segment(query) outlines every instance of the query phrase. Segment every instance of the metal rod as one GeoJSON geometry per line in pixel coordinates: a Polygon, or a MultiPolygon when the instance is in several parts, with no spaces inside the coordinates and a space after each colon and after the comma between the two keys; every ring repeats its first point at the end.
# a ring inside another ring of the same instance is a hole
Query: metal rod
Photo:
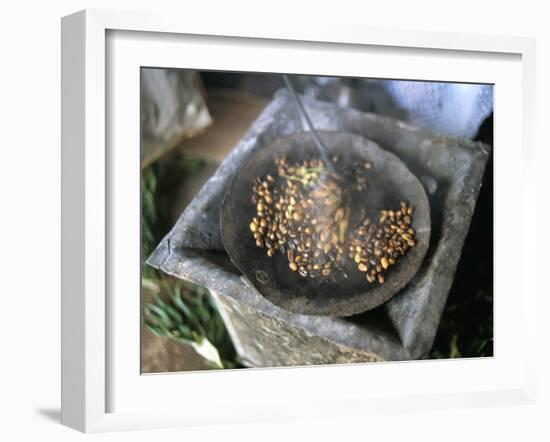
{"type": "Polygon", "coordinates": [[[298,107],[301,113],[305,119],[308,127],[312,134],[318,151],[328,169],[335,174],[335,170],[333,165],[329,158],[328,151],[325,146],[322,142],[319,136],[314,127],[312,122],[309,117],[301,100],[295,90],[289,78],[286,74],[283,74],[283,79],[287,88],[298,107]]]}

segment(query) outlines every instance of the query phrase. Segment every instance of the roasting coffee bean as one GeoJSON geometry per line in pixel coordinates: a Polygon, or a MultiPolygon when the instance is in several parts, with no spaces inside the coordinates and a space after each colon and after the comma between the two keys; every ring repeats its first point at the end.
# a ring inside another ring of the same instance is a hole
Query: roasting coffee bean
{"type": "MultiPolygon", "coordinates": [[[[329,277],[334,270],[346,278],[344,257],[349,257],[359,272],[365,273],[368,282],[383,284],[386,279],[385,272],[392,266],[412,247],[416,246],[416,236],[412,225],[414,208],[402,200],[398,208],[381,209],[374,222],[366,216],[354,231],[348,232],[349,211],[343,203],[342,188],[324,169],[323,163],[314,158],[290,165],[284,157],[276,160],[277,176],[267,175],[264,179],[256,178],[252,190],[252,200],[257,212],[248,225],[257,247],[265,247],[268,257],[281,253],[287,259],[290,269],[305,278],[329,277]]],[[[355,187],[362,192],[369,184],[368,174],[372,168],[371,162],[362,167],[359,163],[345,169],[346,176],[355,181],[355,187]]]]}

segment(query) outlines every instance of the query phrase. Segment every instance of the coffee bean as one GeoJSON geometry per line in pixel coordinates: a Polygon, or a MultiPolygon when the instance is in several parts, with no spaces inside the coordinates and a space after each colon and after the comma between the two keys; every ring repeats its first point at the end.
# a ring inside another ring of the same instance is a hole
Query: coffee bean
{"type": "MultiPolygon", "coordinates": [[[[323,175],[323,163],[317,159],[307,160],[292,164],[284,158],[275,159],[278,176],[266,175],[265,179],[256,178],[252,187],[252,198],[257,212],[248,225],[258,247],[266,247],[268,256],[273,257],[278,250],[287,258],[290,268],[304,277],[328,276],[333,269],[346,277],[345,268],[347,256],[354,261],[358,271],[366,273],[368,281],[382,283],[385,279],[384,272],[417,243],[415,233],[411,226],[413,207],[402,201],[397,209],[391,208],[380,210],[378,222],[373,222],[366,216],[354,231],[348,232],[349,210],[343,203],[340,184],[328,175],[323,175]]],[[[361,168],[363,163],[356,163],[353,167],[349,163],[343,171],[360,190],[369,187],[368,168],[361,168]]]]}

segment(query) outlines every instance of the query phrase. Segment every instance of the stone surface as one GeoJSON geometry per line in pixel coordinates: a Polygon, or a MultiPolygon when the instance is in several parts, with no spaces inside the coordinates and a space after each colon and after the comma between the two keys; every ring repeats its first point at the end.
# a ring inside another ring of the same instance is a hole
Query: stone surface
{"type": "Polygon", "coordinates": [[[198,135],[211,124],[212,119],[203,96],[200,79],[195,71],[189,70],[175,70],[152,68],[142,68],[140,77],[141,97],[141,163],[144,168],[186,139],[198,135]]]}
{"type": "Polygon", "coordinates": [[[231,337],[244,364],[250,366],[282,366],[317,365],[333,363],[374,362],[383,361],[381,357],[364,349],[349,346],[299,327],[288,327],[288,321],[282,311],[273,310],[268,314],[256,309],[250,305],[239,301],[234,298],[212,292],[219,306],[231,337]],[[255,333],[256,327],[260,327],[262,333],[255,333]],[[308,358],[303,358],[306,353],[308,358]]]}
{"type": "Polygon", "coordinates": [[[331,104],[305,99],[305,106],[319,130],[340,130],[362,135],[397,155],[428,188],[432,228],[429,249],[422,265],[409,284],[388,302],[377,308],[363,314],[345,318],[291,314],[269,303],[239,273],[229,260],[221,242],[219,223],[220,211],[225,190],[249,155],[262,146],[283,136],[301,131],[301,125],[295,109],[285,91],[281,91],[255,122],[184,212],[170,233],[164,238],[147,262],[171,275],[205,286],[215,293],[241,358],[252,366],[306,365],[314,363],[371,361],[375,359],[396,360],[424,358],[431,348],[472,215],[489,151],[487,146],[465,140],[440,136],[389,118],[338,107],[331,104]],[[326,353],[326,358],[319,357],[319,353],[326,353]]]}

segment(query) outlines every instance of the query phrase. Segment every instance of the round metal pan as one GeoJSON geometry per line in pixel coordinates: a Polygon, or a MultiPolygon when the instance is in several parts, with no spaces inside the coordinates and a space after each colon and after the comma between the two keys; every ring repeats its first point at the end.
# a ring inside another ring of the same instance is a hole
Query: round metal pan
{"type": "Polygon", "coordinates": [[[258,248],[249,230],[250,220],[256,215],[255,206],[251,200],[253,184],[256,177],[277,176],[275,159],[285,156],[290,163],[319,157],[311,133],[303,132],[279,139],[256,150],[244,165],[226,192],[220,218],[222,241],[231,260],[265,299],[289,312],[308,315],[345,316],[355,315],[376,307],[387,301],[409,282],[419,268],[427,251],[430,235],[430,208],[423,186],[398,157],[363,137],[345,132],[318,132],[331,155],[339,155],[338,164],[348,164],[370,162],[373,166],[369,173],[369,184],[366,191],[352,197],[355,203],[366,209],[362,212],[376,220],[381,209],[398,208],[401,200],[414,206],[412,226],[416,230],[417,243],[386,272],[384,284],[369,284],[364,274],[350,267],[347,279],[338,271],[330,279],[314,278],[303,278],[289,268],[286,256],[280,253],[268,258],[265,248],[258,248]]]}

